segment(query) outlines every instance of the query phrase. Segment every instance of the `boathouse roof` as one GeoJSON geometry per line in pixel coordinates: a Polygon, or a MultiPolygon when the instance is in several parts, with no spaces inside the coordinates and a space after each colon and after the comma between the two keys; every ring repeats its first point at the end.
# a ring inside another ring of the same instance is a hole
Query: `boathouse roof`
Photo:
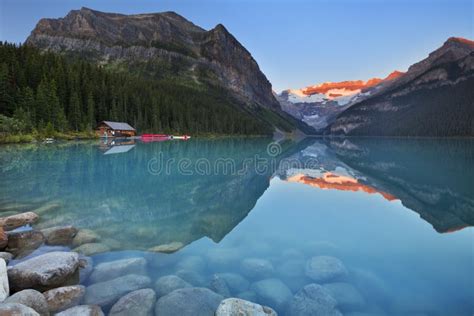
{"type": "Polygon", "coordinates": [[[135,128],[134,128],[127,123],[123,122],[104,121],[100,122],[103,123],[110,127],[111,129],[116,130],[122,130],[135,131],[135,128]]]}

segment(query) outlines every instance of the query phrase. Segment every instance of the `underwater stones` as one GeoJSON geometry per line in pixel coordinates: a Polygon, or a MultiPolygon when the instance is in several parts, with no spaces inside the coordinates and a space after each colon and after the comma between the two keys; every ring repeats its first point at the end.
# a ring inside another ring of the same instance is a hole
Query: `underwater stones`
{"type": "Polygon", "coordinates": [[[77,283],[78,279],[79,257],[77,253],[71,252],[56,252],[58,251],[44,254],[19,263],[8,269],[8,275],[10,282],[11,290],[16,291],[27,289],[35,289],[42,291],[61,286],[77,283]]]}
{"type": "Polygon", "coordinates": [[[257,301],[257,294],[255,292],[251,291],[245,291],[236,295],[236,297],[241,299],[253,302],[257,301]]]}
{"type": "Polygon", "coordinates": [[[316,256],[308,260],[306,264],[305,271],[306,275],[310,278],[317,282],[323,283],[339,279],[347,276],[348,272],[342,261],[334,257],[328,256],[316,256]]]}
{"type": "Polygon", "coordinates": [[[106,262],[101,263],[95,266],[92,273],[89,277],[89,282],[94,283],[101,282],[119,277],[125,275],[130,274],[145,275],[147,262],[143,257],[137,257],[133,258],[129,258],[106,262]]]}
{"type": "Polygon", "coordinates": [[[240,316],[244,315],[261,316],[277,316],[275,311],[269,307],[260,305],[252,302],[236,298],[229,298],[222,301],[218,307],[215,316],[240,316]]]}
{"type": "Polygon", "coordinates": [[[76,285],[74,286],[68,286],[56,288],[45,292],[43,294],[45,298],[50,312],[54,312],[54,313],[62,311],[79,304],[81,301],[85,293],[85,287],[81,285],[76,285]]]}
{"type": "Polygon", "coordinates": [[[217,273],[216,275],[220,278],[225,281],[229,289],[232,293],[238,293],[246,291],[249,287],[249,281],[240,275],[235,273],[217,273]]]}
{"type": "Polygon", "coordinates": [[[92,305],[98,305],[105,308],[109,307],[115,303],[119,299],[126,294],[133,291],[150,287],[151,280],[148,277],[140,275],[129,274],[115,279],[97,283],[91,285],[86,288],[86,294],[84,297],[84,303],[92,305]]]}
{"type": "Polygon", "coordinates": [[[4,303],[0,304],[0,315],[17,316],[17,315],[22,316],[39,316],[39,314],[33,309],[29,307],[22,304],[16,303],[4,303]]]}
{"type": "Polygon", "coordinates": [[[239,253],[238,249],[226,248],[216,248],[209,250],[207,254],[206,254],[208,265],[211,266],[214,271],[218,270],[227,269],[228,267],[241,259],[239,253]]]}
{"type": "Polygon", "coordinates": [[[309,284],[295,294],[289,305],[287,314],[294,316],[343,316],[336,308],[337,301],[331,296],[329,292],[320,285],[316,284],[309,284]]]}
{"type": "Polygon", "coordinates": [[[111,250],[108,246],[101,243],[86,243],[72,250],[74,251],[82,254],[86,256],[89,256],[101,253],[110,251],[111,250]]]}
{"type": "Polygon", "coordinates": [[[194,286],[203,286],[207,283],[203,276],[199,273],[195,271],[185,270],[180,270],[176,272],[177,276],[188,282],[194,286]]]}
{"type": "Polygon", "coordinates": [[[166,295],[177,289],[192,287],[193,286],[179,277],[174,275],[168,275],[166,276],[160,277],[156,282],[154,287],[158,298],[166,295]]]}
{"type": "Polygon", "coordinates": [[[104,314],[99,306],[93,305],[80,305],[68,309],[62,312],[56,314],[55,316],[104,316],[104,314]]]}
{"type": "Polygon", "coordinates": [[[57,209],[61,207],[61,205],[60,203],[52,202],[47,204],[33,210],[33,212],[40,215],[57,209]]]}
{"type": "Polygon", "coordinates": [[[2,227],[6,231],[12,230],[26,225],[34,223],[39,219],[38,215],[32,212],[27,212],[23,213],[12,215],[5,217],[0,217],[0,227],[2,227]]]}
{"type": "Polygon", "coordinates": [[[358,310],[364,307],[365,303],[365,300],[357,289],[349,283],[338,282],[336,283],[332,283],[324,284],[323,286],[331,295],[337,302],[337,306],[342,310],[358,310]]]}
{"type": "Polygon", "coordinates": [[[44,236],[41,232],[32,230],[31,231],[13,232],[8,233],[8,240],[7,251],[13,254],[16,258],[21,258],[25,257],[41,246],[44,242],[44,236]]]}
{"type": "Polygon", "coordinates": [[[8,263],[13,257],[13,255],[11,253],[7,252],[0,252],[0,259],[6,260],[4,261],[7,263],[8,265],[8,263]]]}
{"type": "Polygon", "coordinates": [[[10,291],[9,282],[8,278],[7,271],[6,263],[4,259],[0,259],[0,302],[4,301],[9,295],[10,291]]]}
{"type": "Polygon", "coordinates": [[[91,257],[80,257],[80,283],[85,283],[83,282],[87,281],[93,270],[93,261],[91,257]]]}
{"type": "Polygon", "coordinates": [[[251,289],[257,294],[258,301],[262,303],[278,310],[283,310],[288,303],[292,299],[292,294],[289,288],[280,280],[275,278],[270,278],[272,279],[267,279],[256,282],[251,285],[251,289]]]}
{"type": "Polygon", "coordinates": [[[215,274],[214,274],[212,278],[210,283],[209,288],[216,293],[221,295],[225,298],[229,297],[231,296],[230,291],[228,287],[226,282],[222,278],[215,274]]]}
{"type": "Polygon", "coordinates": [[[53,227],[41,230],[41,231],[45,237],[45,243],[48,245],[62,245],[66,246],[71,244],[78,231],[75,227],[71,226],[57,226],[53,227]]]}
{"type": "Polygon", "coordinates": [[[184,244],[181,242],[177,242],[176,241],[169,243],[156,246],[149,248],[148,251],[153,252],[168,253],[173,253],[184,247],[184,244]]]}
{"type": "Polygon", "coordinates": [[[290,259],[283,262],[277,266],[276,271],[279,275],[287,277],[296,277],[304,275],[305,271],[305,261],[301,259],[290,259]]]}
{"type": "Polygon", "coordinates": [[[184,316],[214,316],[217,309],[220,303],[223,299],[223,297],[206,288],[194,287],[196,288],[185,288],[176,290],[158,299],[155,309],[155,314],[162,316],[173,316],[177,315],[184,316]]]}
{"type": "Polygon", "coordinates": [[[201,271],[205,269],[206,268],[206,264],[203,258],[199,256],[187,256],[181,260],[177,263],[176,268],[179,270],[183,269],[184,270],[201,271]]]}
{"type": "Polygon", "coordinates": [[[272,263],[268,260],[256,258],[248,258],[241,261],[241,269],[243,274],[250,278],[255,279],[263,279],[268,277],[273,274],[274,270],[272,263]]]}
{"type": "Polygon", "coordinates": [[[144,316],[149,316],[153,315],[153,311],[155,306],[156,296],[155,292],[151,289],[143,289],[131,292],[120,298],[112,307],[109,313],[109,316],[127,316],[131,315],[144,316]]]}
{"type": "Polygon", "coordinates": [[[76,234],[73,239],[72,244],[75,248],[81,245],[90,243],[94,243],[100,240],[100,236],[96,233],[93,231],[89,229],[80,229],[76,234]]]}
{"type": "Polygon", "coordinates": [[[21,304],[27,306],[31,308],[41,315],[49,315],[48,305],[45,298],[42,293],[31,289],[26,289],[28,290],[23,290],[14,294],[6,299],[3,303],[16,303],[21,304]]]}

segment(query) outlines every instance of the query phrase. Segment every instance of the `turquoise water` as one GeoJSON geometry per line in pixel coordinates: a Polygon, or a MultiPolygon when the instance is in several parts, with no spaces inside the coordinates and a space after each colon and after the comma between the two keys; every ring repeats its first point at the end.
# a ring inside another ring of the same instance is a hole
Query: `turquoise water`
{"type": "MultiPolygon", "coordinates": [[[[111,250],[92,256],[94,263],[139,256],[147,259],[147,273],[153,282],[163,275],[176,274],[195,286],[209,287],[214,273],[233,273],[245,278],[249,285],[244,289],[229,289],[231,296],[241,296],[268,305],[284,315],[289,302],[278,303],[255,290],[253,283],[268,278],[280,280],[293,295],[305,285],[314,282],[305,272],[306,263],[313,256],[328,255],[340,258],[349,274],[335,281],[351,284],[360,295],[358,303],[338,306],[343,313],[360,312],[378,315],[472,315],[474,311],[474,155],[474,140],[328,139],[310,139],[298,142],[285,141],[278,143],[266,138],[232,138],[211,140],[196,139],[155,143],[127,142],[104,143],[100,141],[0,147],[0,216],[33,210],[39,213],[41,220],[32,227],[38,229],[61,225],[73,225],[81,229],[90,229],[100,236],[100,242],[111,250]],[[273,268],[265,272],[248,272],[241,262],[249,258],[265,259],[273,268]],[[177,246],[174,253],[155,253],[152,248],[172,243],[177,246]]],[[[44,246],[28,256],[57,248],[44,246]]]]}

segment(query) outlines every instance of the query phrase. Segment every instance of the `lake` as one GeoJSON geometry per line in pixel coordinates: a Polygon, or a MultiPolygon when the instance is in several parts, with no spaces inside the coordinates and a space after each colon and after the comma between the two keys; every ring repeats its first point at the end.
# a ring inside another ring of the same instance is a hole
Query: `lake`
{"type": "MultiPolygon", "coordinates": [[[[91,255],[94,265],[113,260],[140,257],[146,260],[145,274],[154,282],[163,276],[175,274],[192,286],[208,287],[225,296],[240,297],[271,307],[284,316],[294,295],[309,283],[322,284],[336,298],[338,309],[345,315],[441,315],[474,315],[474,140],[338,138],[275,142],[266,138],[223,138],[143,143],[139,141],[96,141],[0,146],[0,217],[27,211],[37,212],[41,218],[32,228],[43,229],[55,226],[71,225],[95,235],[100,251],[85,249],[91,255]]],[[[68,249],[68,247],[44,246],[20,254],[10,265],[47,251],[68,249]]],[[[94,283],[86,278],[84,286],[94,283]]]]}

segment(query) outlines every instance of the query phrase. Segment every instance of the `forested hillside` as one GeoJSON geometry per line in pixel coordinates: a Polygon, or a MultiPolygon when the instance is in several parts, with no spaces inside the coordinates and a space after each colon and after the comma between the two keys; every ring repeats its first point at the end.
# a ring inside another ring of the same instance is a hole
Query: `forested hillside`
{"type": "Polygon", "coordinates": [[[205,134],[268,134],[272,132],[272,126],[257,119],[238,106],[239,102],[222,89],[192,87],[175,80],[148,79],[124,72],[114,72],[77,58],[71,58],[51,53],[42,53],[36,48],[25,45],[21,46],[0,42],[0,114],[17,119],[20,124],[19,129],[23,132],[48,129],[62,132],[92,130],[100,120],[127,121],[141,132],[153,132],[205,134]]]}

